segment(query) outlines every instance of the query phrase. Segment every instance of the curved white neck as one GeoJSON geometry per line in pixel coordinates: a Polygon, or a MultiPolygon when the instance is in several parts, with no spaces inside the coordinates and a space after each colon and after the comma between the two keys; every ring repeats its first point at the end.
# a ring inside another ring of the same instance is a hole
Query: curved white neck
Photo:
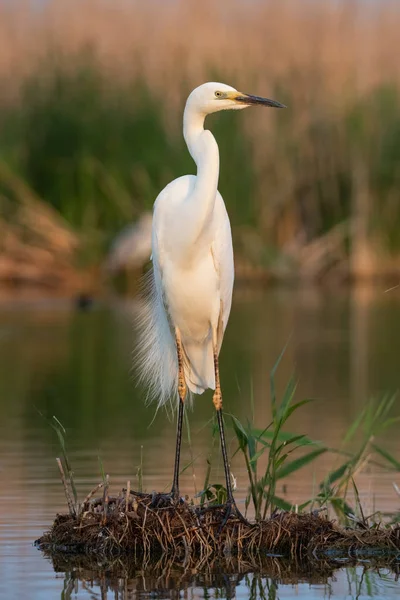
{"type": "Polygon", "coordinates": [[[204,130],[204,126],[205,114],[200,113],[188,104],[186,104],[183,117],[183,134],[190,154],[197,165],[199,158],[199,139],[204,130]]]}
{"type": "Polygon", "coordinates": [[[197,177],[202,179],[206,178],[210,185],[213,184],[213,189],[217,190],[219,171],[219,155],[218,146],[212,133],[208,130],[206,135],[204,135],[204,122],[206,114],[199,112],[189,104],[186,104],[183,120],[183,130],[184,138],[190,153],[197,166],[197,177]]]}
{"type": "Polygon", "coordinates": [[[204,227],[206,227],[213,213],[218,186],[219,170],[219,154],[217,142],[210,131],[204,129],[205,114],[199,112],[188,103],[184,110],[183,127],[184,137],[189,151],[197,166],[197,172],[196,183],[189,200],[191,207],[190,225],[194,228],[193,235],[198,235],[204,227]]]}

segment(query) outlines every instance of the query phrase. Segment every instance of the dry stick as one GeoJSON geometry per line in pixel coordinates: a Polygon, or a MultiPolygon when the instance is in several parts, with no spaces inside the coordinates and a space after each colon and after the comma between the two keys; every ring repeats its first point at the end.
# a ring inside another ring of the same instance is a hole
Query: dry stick
{"type": "Polygon", "coordinates": [[[121,537],[118,542],[119,547],[120,546],[122,542],[122,541],[126,535],[129,529],[129,522],[127,514],[125,512],[126,525],[125,529],[121,537]]]}
{"type": "Polygon", "coordinates": [[[94,495],[97,491],[103,487],[104,483],[105,482],[101,482],[90,492],[89,493],[84,500],[84,501],[82,505],[83,507],[86,503],[90,502],[89,501],[94,495]]]}
{"type": "Polygon", "coordinates": [[[178,539],[188,535],[189,533],[193,533],[197,531],[197,526],[195,526],[189,529],[189,530],[185,528],[185,531],[180,532],[182,533],[176,534],[174,535],[174,539],[178,539]]]}
{"type": "Polygon", "coordinates": [[[60,458],[56,458],[57,464],[60,472],[61,478],[64,488],[66,498],[70,514],[73,516],[76,516],[76,510],[68,489],[64,471],[61,460],[60,458]]]}
{"type": "MultiPolygon", "coordinates": [[[[158,520],[165,535],[166,540],[170,539],[169,538],[168,533],[160,517],[157,513],[158,512],[153,511],[150,509],[149,509],[156,517],[158,520]]],[[[165,550],[163,544],[161,544],[164,550],[165,550]]]]}
{"type": "MultiPolygon", "coordinates": [[[[188,530],[184,521],[178,511],[176,512],[176,516],[178,516],[181,522],[184,529],[184,532],[186,536],[188,542],[190,542],[190,536],[188,530]]],[[[178,536],[173,536],[176,537],[178,536]]],[[[186,548],[185,549],[186,551],[186,548]]]]}
{"type": "Polygon", "coordinates": [[[171,530],[171,525],[170,520],[171,519],[167,518],[167,522],[168,530],[169,539],[174,539],[174,536],[171,530]]]}
{"type": "Polygon", "coordinates": [[[142,526],[142,537],[143,541],[144,559],[144,563],[147,562],[146,559],[148,552],[146,534],[145,530],[145,526],[147,518],[148,507],[146,505],[145,509],[145,512],[143,521],[142,526]]]}

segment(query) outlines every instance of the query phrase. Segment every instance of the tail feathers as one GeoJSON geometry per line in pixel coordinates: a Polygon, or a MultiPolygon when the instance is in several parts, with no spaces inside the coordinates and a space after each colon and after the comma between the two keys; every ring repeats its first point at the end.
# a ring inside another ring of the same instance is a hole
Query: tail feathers
{"type": "MultiPolygon", "coordinates": [[[[159,407],[171,402],[172,409],[176,408],[178,400],[178,363],[175,339],[165,310],[162,297],[157,290],[152,270],[144,277],[142,299],[136,320],[136,328],[138,332],[138,340],[134,357],[139,376],[139,382],[148,387],[147,402],[156,401],[159,407]]],[[[183,339],[185,380],[189,390],[187,403],[192,404],[192,394],[201,394],[208,388],[215,389],[215,382],[213,353],[211,335],[211,331],[208,337],[203,343],[197,343],[183,339]]]]}
{"type": "Polygon", "coordinates": [[[136,321],[138,333],[138,340],[135,355],[135,360],[139,374],[139,381],[147,386],[148,390],[147,402],[156,401],[160,407],[170,401],[176,404],[178,379],[178,364],[175,343],[163,304],[162,299],[157,292],[152,269],[144,278],[143,285],[142,303],[136,321]]]}

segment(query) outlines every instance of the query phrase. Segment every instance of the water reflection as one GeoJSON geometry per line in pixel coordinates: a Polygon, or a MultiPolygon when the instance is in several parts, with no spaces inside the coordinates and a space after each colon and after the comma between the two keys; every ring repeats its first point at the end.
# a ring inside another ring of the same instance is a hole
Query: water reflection
{"type": "Polygon", "coordinates": [[[162,598],[174,600],[178,598],[245,598],[251,600],[278,600],[282,598],[305,598],[338,597],[356,600],[367,597],[396,597],[399,568],[398,563],[383,567],[376,564],[342,566],[344,562],[352,563],[350,559],[335,562],[315,561],[304,563],[275,558],[259,557],[259,568],[231,559],[222,559],[209,563],[191,561],[187,564],[179,564],[163,559],[151,567],[133,563],[133,558],[130,564],[121,559],[110,563],[97,565],[94,570],[84,566],[78,561],[55,563],[53,568],[65,573],[62,598],[111,598],[123,600],[143,598],[162,598]]]}

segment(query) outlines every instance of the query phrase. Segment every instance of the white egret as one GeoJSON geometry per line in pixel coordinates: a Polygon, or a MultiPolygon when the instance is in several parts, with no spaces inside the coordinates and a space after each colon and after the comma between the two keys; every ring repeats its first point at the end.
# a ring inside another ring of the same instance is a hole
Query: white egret
{"type": "Polygon", "coordinates": [[[243,518],[237,508],[234,500],[225,440],[222,412],[222,401],[218,357],[230,313],[234,275],[234,265],[230,223],[223,199],[218,190],[219,166],[219,152],[217,143],[212,133],[204,128],[205,116],[218,111],[241,109],[256,105],[284,108],[279,102],[238,92],[235,88],[221,83],[208,82],[194,89],[187,99],[183,120],[183,134],[189,151],[197,167],[197,176],[187,175],[177,178],[162,190],[154,204],[152,231],[152,255],[153,267],[149,274],[150,300],[146,313],[141,318],[141,333],[139,345],[139,361],[142,378],[150,383],[150,392],[161,406],[171,399],[179,405],[174,475],[170,499],[179,500],[179,466],[184,404],[190,394],[201,394],[208,388],[214,389],[213,401],[217,414],[226,481],[227,499],[225,522],[233,510],[239,518],[243,518]]]}

